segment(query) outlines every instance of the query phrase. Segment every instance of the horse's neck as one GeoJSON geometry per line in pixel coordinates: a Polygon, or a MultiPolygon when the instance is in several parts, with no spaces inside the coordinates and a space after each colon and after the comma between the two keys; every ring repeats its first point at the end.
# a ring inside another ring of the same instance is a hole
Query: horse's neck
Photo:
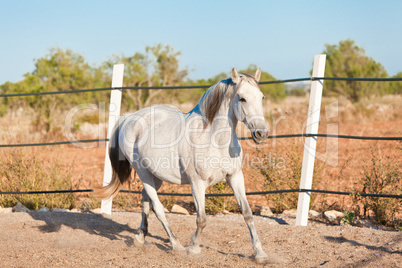
{"type": "MultiPolygon", "coordinates": [[[[231,128],[231,140],[232,138],[231,147],[234,140],[238,143],[237,138],[236,132],[236,128],[238,123],[238,121],[230,104],[230,100],[225,100],[222,104],[218,112],[215,117],[219,119],[213,121],[211,125],[207,127],[212,129],[210,130],[211,135],[215,135],[214,133],[220,129],[225,128],[231,128]]],[[[190,114],[194,113],[202,115],[201,114],[200,103],[199,103],[188,113],[190,114]]]]}
{"type": "Polygon", "coordinates": [[[230,105],[230,101],[228,101],[223,103],[218,112],[216,115],[217,120],[214,120],[211,127],[212,129],[211,134],[213,135],[214,132],[224,128],[230,128],[231,130],[230,135],[231,133],[231,146],[235,145],[232,143],[234,142],[238,143],[236,132],[236,128],[238,123],[238,121],[234,113],[232,106],[230,105]]]}
{"type": "Polygon", "coordinates": [[[225,127],[229,126],[229,125],[235,129],[237,124],[237,120],[234,114],[233,110],[230,105],[230,100],[225,100],[227,101],[224,101],[216,114],[215,118],[212,124],[212,128],[214,128],[219,127],[217,128],[225,127]]]}

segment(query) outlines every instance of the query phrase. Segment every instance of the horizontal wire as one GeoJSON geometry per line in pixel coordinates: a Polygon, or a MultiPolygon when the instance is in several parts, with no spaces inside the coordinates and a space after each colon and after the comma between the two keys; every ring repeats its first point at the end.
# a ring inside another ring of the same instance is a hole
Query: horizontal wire
{"type": "MultiPolygon", "coordinates": [[[[304,137],[318,137],[333,138],[350,139],[373,140],[402,140],[402,137],[380,137],[358,136],[343,135],[329,134],[288,134],[284,135],[280,135],[268,136],[267,139],[283,138],[304,137]]],[[[98,142],[106,142],[110,139],[90,139],[88,140],[62,141],[56,142],[38,143],[16,144],[0,144],[0,148],[20,147],[41,146],[65,145],[68,144],[87,143],[98,142]]],[[[238,140],[252,140],[252,137],[239,137],[238,140]]]]}
{"type": "Polygon", "coordinates": [[[66,141],[52,142],[42,143],[38,143],[18,144],[4,144],[0,145],[0,148],[13,147],[23,147],[44,146],[63,145],[70,144],[83,143],[102,142],[106,142],[110,140],[108,139],[92,139],[88,140],[84,140],[66,141]]]}
{"type": "MultiPolygon", "coordinates": [[[[402,140],[402,137],[380,137],[360,136],[343,135],[329,134],[311,134],[305,133],[307,134],[292,134],[280,135],[268,136],[267,139],[283,138],[302,137],[321,137],[332,138],[351,139],[374,140],[402,140]]],[[[240,137],[237,139],[242,140],[250,140],[254,138],[250,137],[240,137]]]]}
{"type": "Polygon", "coordinates": [[[377,82],[389,82],[402,81],[402,77],[390,78],[356,78],[348,77],[344,78],[336,77],[311,77],[312,82],[313,81],[322,80],[344,81],[357,81],[364,82],[368,81],[377,82]]]}
{"type": "Polygon", "coordinates": [[[70,193],[76,193],[89,192],[93,192],[93,190],[91,189],[81,189],[77,190],[60,190],[42,191],[14,191],[0,192],[0,195],[20,194],[24,195],[25,194],[51,194],[70,193]]]}
{"type": "MultiPolygon", "coordinates": [[[[402,195],[380,194],[367,193],[345,192],[324,190],[314,189],[291,189],[287,190],[277,190],[271,191],[251,192],[247,192],[246,195],[264,195],[268,194],[289,193],[300,192],[298,193],[311,192],[327,194],[344,195],[348,195],[368,197],[374,197],[395,198],[399,199],[402,198],[402,195]]],[[[76,193],[93,192],[93,189],[82,189],[80,190],[65,190],[43,191],[24,191],[20,192],[14,191],[4,192],[0,192],[0,195],[17,194],[49,194],[72,193],[76,193]]],[[[164,196],[175,196],[190,197],[193,195],[190,193],[171,193],[161,192],[157,195],[164,196]]],[[[219,197],[234,196],[234,193],[222,193],[218,194],[213,192],[212,194],[205,194],[206,197],[219,197]]],[[[122,193],[140,194],[143,192],[141,191],[121,190],[122,193]]]]}
{"type": "MultiPolygon", "coordinates": [[[[0,94],[0,97],[12,97],[35,96],[47,95],[66,94],[74,93],[95,92],[99,91],[122,90],[139,90],[143,89],[147,90],[152,89],[163,89],[167,90],[176,89],[197,89],[208,88],[213,85],[195,85],[193,86],[166,86],[168,87],[159,86],[145,87],[147,86],[135,87],[109,87],[103,88],[85,89],[81,89],[65,91],[41,92],[22,93],[4,94],[0,94]]],[[[328,77],[307,77],[305,78],[300,78],[280,80],[266,81],[259,82],[260,85],[269,84],[288,83],[306,81],[328,80],[347,81],[366,81],[389,82],[402,81],[402,78],[350,78],[328,77]]]]}

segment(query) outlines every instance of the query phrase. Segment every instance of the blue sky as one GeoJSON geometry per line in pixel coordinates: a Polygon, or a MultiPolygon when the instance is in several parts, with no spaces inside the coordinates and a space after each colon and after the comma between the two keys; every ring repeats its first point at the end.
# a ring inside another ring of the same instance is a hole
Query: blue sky
{"type": "Polygon", "coordinates": [[[34,59],[45,56],[52,47],[68,48],[84,56],[89,63],[98,64],[116,54],[132,55],[136,52],[143,52],[146,45],[169,44],[181,52],[181,66],[190,68],[190,78],[209,78],[221,72],[229,72],[232,67],[245,68],[252,63],[257,65],[277,78],[283,79],[309,76],[314,55],[322,52],[327,44],[338,44],[340,40],[351,39],[366,50],[366,54],[384,65],[389,74],[393,75],[402,70],[402,1],[397,0],[383,1],[323,1],[206,1],[127,1],[121,0],[109,1],[93,0],[46,1],[42,0],[28,1],[0,0],[0,84],[9,81],[15,82],[23,78],[23,74],[34,70],[34,59]]]}

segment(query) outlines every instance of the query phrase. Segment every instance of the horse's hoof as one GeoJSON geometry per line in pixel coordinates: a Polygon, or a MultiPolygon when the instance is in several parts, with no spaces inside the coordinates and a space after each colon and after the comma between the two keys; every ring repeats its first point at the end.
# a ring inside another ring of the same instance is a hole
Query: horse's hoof
{"type": "Polygon", "coordinates": [[[144,235],[140,234],[136,234],[134,237],[137,242],[142,245],[145,243],[145,239],[144,235]]]}
{"type": "Polygon", "coordinates": [[[188,254],[193,255],[202,253],[201,252],[201,248],[198,246],[191,246],[188,250],[188,254]]]}
{"type": "Polygon", "coordinates": [[[263,251],[258,253],[257,253],[255,257],[255,261],[260,264],[268,263],[269,262],[268,255],[264,252],[263,251]]]}
{"type": "Polygon", "coordinates": [[[269,255],[268,255],[264,252],[258,252],[255,257],[255,261],[259,264],[285,264],[286,262],[286,257],[284,256],[273,253],[269,253],[269,255]]]}
{"type": "Polygon", "coordinates": [[[179,243],[175,245],[173,245],[173,250],[181,251],[185,251],[186,250],[185,247],[184,247],[179,243]]]}

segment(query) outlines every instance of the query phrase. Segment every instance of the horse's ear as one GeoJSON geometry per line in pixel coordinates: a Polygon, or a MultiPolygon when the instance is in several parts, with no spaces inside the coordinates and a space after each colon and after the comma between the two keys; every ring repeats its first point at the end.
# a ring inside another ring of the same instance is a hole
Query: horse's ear
{"type": "Polygon", "coordinates": [[[255,79],[258,83],[260,80],[261,74],[261,70],[262,69],[258,68],[255,73],[254,76],[255,79]]]}
{"type": "Polygon", "coordinates": [[[231,74],[232,81],[237,84],[240,82],[240,77],[238,73],[235,68],[233,68],[231,74]]]}

